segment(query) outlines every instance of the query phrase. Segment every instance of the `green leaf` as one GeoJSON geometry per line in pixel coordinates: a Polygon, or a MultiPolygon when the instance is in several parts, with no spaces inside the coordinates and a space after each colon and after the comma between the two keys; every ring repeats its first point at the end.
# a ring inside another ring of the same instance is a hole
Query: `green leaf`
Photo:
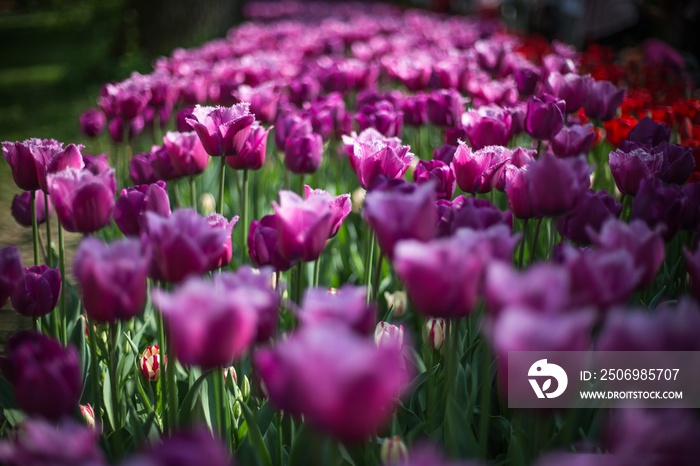
{"type": "Polygon", "coordinates": [[[14,395],[14,391],[12,385],[4,377],[0,376],[0,408],[4,409],[8,409],[16,407],[16,403],[14,395]]]}
{"type": "Polygon", "coordinates": [[[263,437],[255,419],[255,416],[246,403],[241,403],[242,413],[245,419],[248,429],[247,437],[265,466],[272,466],[272,461],[264,441],[263,437]]]}
{"type": "Polygon", "coordinates": [[[111,387],[111,383],[109,371],[105,371],[105,377],[103,383],[103,395],[104,407],[108,417],[111,426],[115,426],[115,415],[113,402],[112,398],[111,387]]]}
{"type": "Polygon", "coordinates": [[[207,376],[213,371],[209,370],[199,376],[190,387],[179,409],[178,417],[181,425],[190,425],[192,418],[192,413],[194,410],[199,394],[200,389],[207,376]]]}

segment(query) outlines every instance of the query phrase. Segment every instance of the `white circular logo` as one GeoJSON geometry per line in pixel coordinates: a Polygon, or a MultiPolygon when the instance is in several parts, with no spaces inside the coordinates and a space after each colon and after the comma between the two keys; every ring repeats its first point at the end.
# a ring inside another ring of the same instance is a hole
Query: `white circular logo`
{"type": "Polygon", "coordinates": [[[528,372],[528,377],[535,377],[528,379],[538,398],[557,398],[565,391],[568,383],[568,378],[566,373],[563,368],[556,364],[548,363],[546,359],[541,359],[532,364],[528,372]],[[556,389],[550,392],[553,378],[557,383],[556,389]],[[543,380],[541,386],[539,380],[543,380]]]}

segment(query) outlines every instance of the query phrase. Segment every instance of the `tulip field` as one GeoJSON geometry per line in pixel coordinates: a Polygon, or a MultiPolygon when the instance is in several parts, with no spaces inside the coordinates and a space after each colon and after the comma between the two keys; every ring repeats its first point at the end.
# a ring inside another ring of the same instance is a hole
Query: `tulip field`
{"type": "Polygon", "coordinates": [[[151,72],[106,84],[80,118],[81,141],[56,141],[51,134],[2,143],[2,154],[21,193],[3,208],[33,236],[33,250],[23,258],[15,244],[0,247],[0,302],[31,329],[12,332],[0,357],[0,464],[11,466],[348,465],[538,465],[696,465],[700,460],[700,421],[696,408],[655,408],[619,402],[605,408],[535,409],[509,407],[509,351],[700,352],[700,182],[700,99],[678,53],[662,41],[646,40],[639,61],[620,62],[610,48],[592,45],[583,50],[510,31],[496,20],[438,14],[378,4],[284,2],[248,4],[246,21],[222,38],[157,59],[151,72]]]}

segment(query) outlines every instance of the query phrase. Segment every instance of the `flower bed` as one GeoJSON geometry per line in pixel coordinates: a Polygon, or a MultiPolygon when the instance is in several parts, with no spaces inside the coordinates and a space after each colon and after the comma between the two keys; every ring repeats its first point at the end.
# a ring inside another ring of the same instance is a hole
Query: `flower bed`
{"type": "Polygon", "coordinates": [[[7,343],[0,387],[7,439],[0,442],[0,461],[11,465],[54,464],[243,464],[539,464],[654,464],[695,464],[699,423],[692,409],[509,409],[508,353],[514,351],[698,351],[700,256],[695,233],[700,225],[699,102],[673,51],[656,42],[646,42],[644,59],[619,65],[606,49],[592,47],[581,54],[567,45],[509,34],[497,22],[400,10],[384,5],[284,3],[250,5],[251,21],[229,31],[227,37],[156,60],[153,72],[103,86],[98,108],[87,110],[79,121],[88,146],[37,139],[2,144],[16,184],[26,191],[11,204],[14,219],[34,232],[34,265],[25,267],[16,247],[0,249],[0,300],[33,320],[35,331],[17,333],[7,343]],[[70,265],[65,261],[64,230],[84,235],[70,265]],[[47,228],[44,251],[38,237],[55,213],[59,228],[55,242],[47,228]],[[87,155],[105,144],[108,136],[114,144],[107,154],[87,155]]]}

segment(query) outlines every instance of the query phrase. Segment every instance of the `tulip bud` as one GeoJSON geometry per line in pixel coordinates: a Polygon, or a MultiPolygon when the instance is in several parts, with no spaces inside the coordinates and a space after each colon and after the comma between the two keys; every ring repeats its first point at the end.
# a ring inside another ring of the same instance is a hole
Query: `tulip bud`
{"type": "Polygon", "coordinates": [[[444,342],[446,334],[446,324],[444,319],[440,318],[429,318],[426,322],[423,328],[422,336],[425,343],[435,350],[439,350],[442,346],[444,342]]]}
{"type": "Polygon", "coordinates": [[[229,374],[232,375],[234,384],[235,386],[238,382],[237,374],[236,370],[234,366],[231,366],[224,369],[223,374],[224,381],[225,383],[227,379],[229,374]]]}
{"type": "Polygon", "coordinates": [[[381,447],[380,456],[382,465],[385,466],[403,464],[408,460],[408,451],[406,445],[400,436],[394,436],[385,440],[381,447]]]}
{"type": "MultiPolygon", "coordinates": [[[[158,345],[153,345],[147,347],[142,354],[140,360],[142,373],[147,380],[154,382],[160,378],[161,372],[161,359],[160,350],[158,345]]],[[[167,364],[167,357],[165,357],[165,361],[167,364]]]]}
{"type": "Polygon", "coordinates": [[[210,215],[216,211],[216,202],[214,196],[210,193],[206,192],[199,196],[199,209],[202,214],[206,216],[210,215]]]}
{"type": "Polygon", "coordinates": [[[249,379],[246,374],[245,376],[244,374],[243,380],[241,384],[241,393],[242,397],[244,400],[248,400],[250,396],[251,391],[251,387],[249,379]]]}
{"type": "Polygon", "coordinates": [[[405,292],[400,290],[397,290],[392,293],[384,292],[384,296],[387,303],[387,307],[391,312],[394,317],[402,317],[406,314],[407,306],[407,298],[405,292]]]}
{"type": "Polygon", "coordinates": [[[95,429],[95,415],[93,407],[89,403],[85,405],[79,405],[80,412],[85,422],[90,428],[95,429]]]}
{"type": "Polygon", "coordinates": [[[242,414],[242,410],[241,405],[239,400],[234,401],[233,409],[233,413],[234,419],[238,420],[241,416],[242,414]]]}
{"type": "Polygon", "coordinates": [[[402,348],[404,343],[404,331],[403,326],[397,326],[390,324],[387,322],[379,322],[376,327],[374,336],[377,347],[391,347],[402,348]]]}

